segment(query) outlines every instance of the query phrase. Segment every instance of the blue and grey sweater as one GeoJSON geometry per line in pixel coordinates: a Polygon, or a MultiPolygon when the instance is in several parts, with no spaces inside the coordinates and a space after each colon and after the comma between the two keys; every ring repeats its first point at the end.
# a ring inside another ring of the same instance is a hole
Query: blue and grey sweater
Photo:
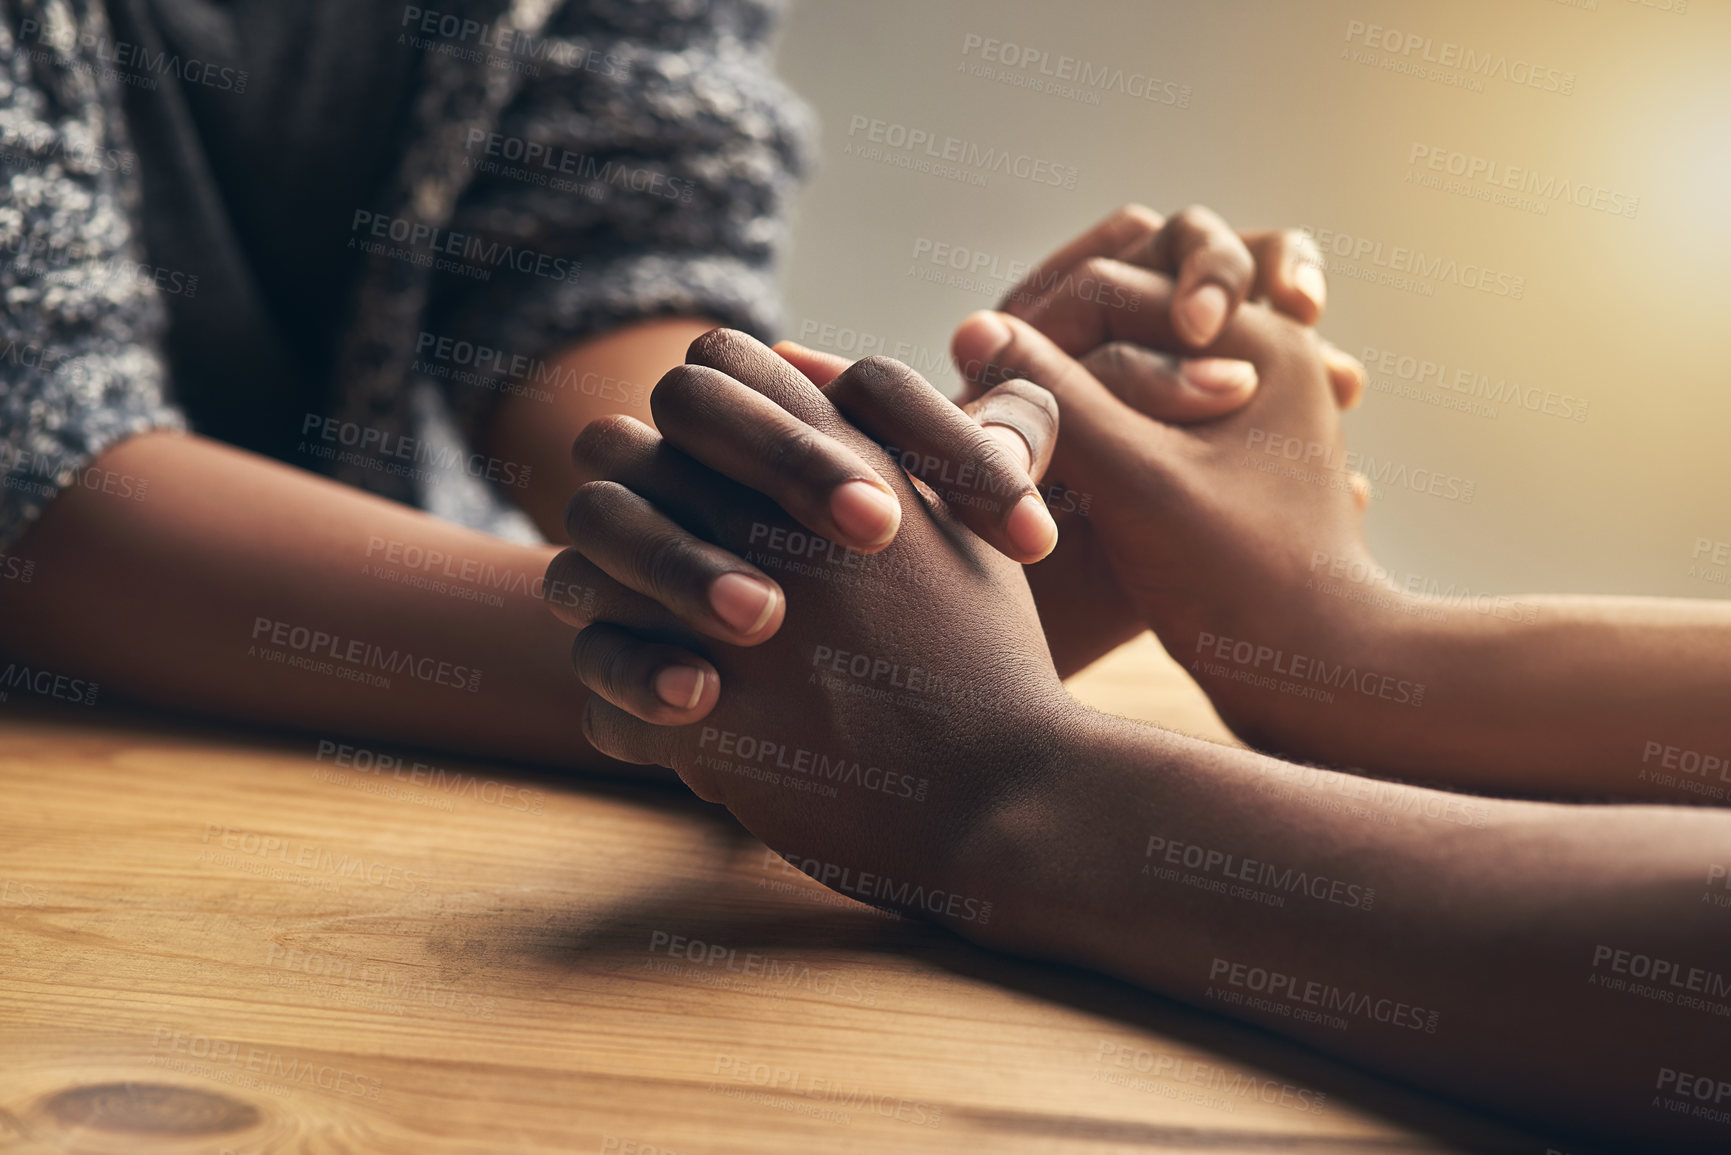
{"type": "Polygon", "coordinates": [[[10,549],[48,502],[109,445],[143,430],[185,427],[495,531],[509,527],[497,494],[461,464],[497,401],[514,390],[577,387],[548,374],[544,356],[582,337],[650,315],[702,315],[762,333],[775,326],[774,264],[811,131],[804,110],[769,73],[773,0],[179,0],[0,0],[0,550],[10,549]]]}

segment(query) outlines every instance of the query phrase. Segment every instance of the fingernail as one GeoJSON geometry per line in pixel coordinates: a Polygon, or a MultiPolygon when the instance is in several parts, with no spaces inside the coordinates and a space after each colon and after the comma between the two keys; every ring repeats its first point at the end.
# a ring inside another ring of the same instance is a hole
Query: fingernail
{"type": "Polygon", "coordinates": [[[1179,373],[1184,380],[1201,389],[1212,392],[1238,392],[1255,388],[1258,378],[1255,366],[1247,361],[1223,358],[1198,358],[1180,361],[1179,373]]]}
{"type": "Polygon", "coordinates": [[[709,591],[710,606],[719,618],[741,635],[749,637],[756,634],[769,620],[778,604],[779,596],[774,588],[754,578],[738,573],[726,573],[714,580],[709,591]]]}
{"type": "Polygon", "coordinates": [[[1326,298],[1326,278],[1321,268],[1307,260],[1299,264],[1294,274],[1294,284],[1298,291],[1313,302],[1319,309],[1324,305],[1326,298]]]}
{"type": "Polygon", "coordinates": [[[677,709],[688,711],[696,707],[704,689],[706,672],[695,667],[680,665],[673,665],[662,668],[655,676],[654,687],[658,697],[666,704],[677,709]]]}
{"type": "Polygon", "coordinates": [[[1180,323],[1194,344],[1204,345],[1214,341],[1224,323],[1230,303],[1227,293],[1218,285],[1204,284],[1192,292],[1178,307],[1180,323]]]}
{"type": "Polygon", "coordinates": [[[851,480],[841,485],[833,492],[829,505],[832,518],[847,537],[855,543],[871,547],[881,545],[893,538],[899,525],[900,503],[891,495],[865,481],[851,480]]]}
{"type": "Polygon", "coordinates": [[[997,424],[987,424],[983,426],[985,432],[1000,442],[1011,455],[1025,473],[1030,471],[1032,462],[1031,448],[1022,434],[1011,426],[997,424]]]}
{"type": "Polygon", "coordinates": [[[1020,500],[1012,511],[1006,525],[1006,531],[1013,545],[1026,556],[1038,561],[1048,555],[1056,545],[1058,534],[1057,526],[1044,502],[1034,495],[1027,495],[1020,500]]]}

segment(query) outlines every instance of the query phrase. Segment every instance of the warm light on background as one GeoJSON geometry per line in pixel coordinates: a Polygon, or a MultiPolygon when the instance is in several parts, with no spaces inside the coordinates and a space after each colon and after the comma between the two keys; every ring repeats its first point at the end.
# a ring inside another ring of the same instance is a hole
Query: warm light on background
{"type": "Polygon", "coordinates": [[[1470,3],[1149,0],[1143,4],[798,0],[787,24],[778,66],[822,121],[817,174],[800,199],[786,290],[788,335],[851,355],[849,332],[867,334],[953,391],[947,339],[957,320],[1010,287],[989,273],[1034,260],[1127,200],[1165,211],[1205,203],[1238,227],[1293,225],[1333,234],[1325,335],[1358,356],[1373,348],[1393,355],[1347,423],[1348,447],[1376,461],[1471,482],[1470,504],[1385,485],[1368,518],[1372,546],[1395,575],[1496,592],[1578,592],[1731,597],[1727,574],[1694,557],[1700,541],[1731,542],[1731,222],[1730,5],[1700,0],[1480,0],[1470,3]],[[1075,169],[1073,189],[997,173],[935,175],[859,154],[858,117],[1075,169]],[[1525,203],[1497,204],[1481,176],[1451,190],[1449,170],[1477,157],[1533,190],[1567,181],[1585,207],[1528,190],[1525,203]],[[943,244],[981,255],[985,274],[950,284],[909,275],[955,272],[928,259],[943,244]],[[1371,281],[1398,248],[1424,255],[1397,285],[1371,281]],[[1401,378],[1426,361],[1477,396],[1401,378]],[[1073,76],[1067,93],[1036,90],[1043,69],[1073,76]],[[1479,268],[1497,273],[1491,292],[1465,286],[1479,268]],[[1519,394],[1540,411],[1484,399],[1519,394]]]}

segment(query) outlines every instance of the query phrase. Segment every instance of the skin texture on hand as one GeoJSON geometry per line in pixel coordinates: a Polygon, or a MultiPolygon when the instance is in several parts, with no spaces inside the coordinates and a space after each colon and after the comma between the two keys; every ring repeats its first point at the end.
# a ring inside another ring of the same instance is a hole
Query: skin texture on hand
{"type": "MultiPolygon", "coordinates": [[[[700,795],[722,803],[799,869],[851,898],[925,915],[989,946],[1096,968],[1468,1102],[1553,1127],[1643,1144],[1642,1150],[1708,1150],[1719,1125],[1652,1110],[1654,1072],[1718,1070],[1726,1032],[1696,1013],[1655,1014],[1647,1000],[1574,978],[1599,975],[1622,942],[1664,959],[1711,960],[1722,936],[1719,915],[1700,906],[1700,866],[1726,838],[1731,816],[1672,808],[1555,805],[1470,798],[1290,764],[1084,711],[1062,693],[1039,648],[1031,601],[1010,564],[908,479],[788,364],[739,335],[711,334],[691,350],[703,373],[671,373],[660,389],[724,398],[750,386],[811,430],[765,422],[772,457],[837,442],[893,486],[904,512],[894,542],[871,555],[791,547],[798,523],[778,513],[830,488],[821,469],[768,477],[775,503],[710,469],[755,470],[700,426],[667,427],[667,441],[626,420],[584,435],[576,455],[618,518],[616,532],[593,533],[549,572],[567,578],[634,552],[643,564],[602,594],[574,657],[592,697],[584,724],[600,750],[673,765],[700,795]],[[682,599],[714,572],[716,549],[784,575],[787,615],[770,639],[712,643],[688,633],[682,599]],[[698,648],[729,690],[700,723],[666,715],[633,685],[686,648],[698,648]],[[843,580],[850,558],[862,559],[870,578],[843,580]],[[771,563],[786,553],[812,568],[771,563]],[[1588,1043],[1618,1038],[1612,1054],[1588,1043]]],[[[1286,373],[1309,337],[1279,336],[1258,369],[1286,373]]],[[[1299,426],[1314,417],[1301,404],[1264,408],[1265,419],[1299,426]]],[[[1204,470],[1215,452],[1207,439],[1185,451],[1204,470]]],[[[1161,475],[1173,491],[1185,480],[1182,462],[1161,475]]],[[[904,391],[924,385],[904,367],[904,391]]]]}
{"type": "MultiPolygon", "coordinates": [[[[1050,291],[1013,300],[1014,315],[976,314],[957,331],[956,360],[984,386],[1010,372],[1048,385],[1060,398],[1066,421],[1051,471],[1067,500],[1090,505],[1087,519],[1059,513],[1060,547],[1028,573],[1051,648],[1065,673],[1151,624],[1239,735],[1259,747],[1314,761],[1491,792],[1727,803],[1731,792],[1680,770],[1688,758],[1703,766],[1731,737],[1731,602],[1535,596],[1480,598],[1466,604],[1400,590],[1370,557],[1344,492],[1361,511],[1370,492],[1342,443],[1325,398],[1348,407],[1362,392],[1362,368],[1326,343],[1277,325],[1241,282],[1252,262],[1263,281],[1267,261],[1232,255],[1235,239],[1222,223],[1197,216],[1171,247],[1210,267],[1203,276],[1184,264],[1173,287],[1136,262],[1135,235],[1154,253],[1176,229],[1126,209],[1059,255],[1089,294],[1050,291]],[[1145,358],[1148,348],[1250,358],[1258,381],[1254,395],[1209,422],[1174,418],[1189,387],[1145,358]],[[1230,300],[1249,299],[1225,323],[1213,344],[1197,350],[1182,321],[1183,285],[1235,278],[1230,300]],[[1261,354],[1237,347],[1240,325],[1261,354]]],[[[1268,243],[1244,237],[1247,252],[1268,243]]]]}
{"type": "MultiPolygon", "coordinates": [[[[864,898],[939,913],[925,900],[947,888],[949,862],[929,848],[959,845],[958,835],[1016,775],[1006,767],[1033,766],[1075,708],[1054,673],[1020,567],[978,538],[932,489],[910,479],[894,458],[844,419],[827,396],[785,360],[742,334],[718,331],[694,343],[689,358],[701,372],[672,373],[657,391],[658,404],[681,408],[747,388],[783,407],[807,432],[787,428],[767,458],[785,461],[791,447],[833,440],[868,465],[899,500],[903,517],[892,541],[870,554],[843,549],[814,535],[763,496],[697,464],[726,460],[731,448],[689,423],[670,428],[677,449],[640,424],[619,420],[592,425],[577,446],[578,467],[593,476],[586,532],[549,570],[549,580],[617,587],[599,598],[580,638],[574,656],[580,675],[595,691],[582,720],[595,747],[617,758],[670,765],[702,797],[723,803],[772,848],[801,855],[822,847],[827,859],[886,880],[864,898]],[[717,645],[692,630],[684,592],[715,580],[692,540],[663,528],[651,544],[628,548],[642,526],[623,491],[647,503],[690,536],[734,554],[785,589],[783,618],[744,645],[717,645]],[[775,685],[774,695],[700,691],[697,723],[656,706],[640,687],[682,649],[722,686],[775,685]],[[978,753],[980,770],[935,764],[931,752],[961,740],[978,753]],[[676,724],[651,726],[614,701],[676,724]],[[618,561],[634,552],[642,564],[628,571],[618,561]]],[[[895,366],[903,394],[943,399],[904,367],[895,366]]],[[[995,438],[973,444],[990,458],[995,438]]]]}
{"type": "MultiPolygon", "coordinates": [[[[1057,396],[1065,421],[1051,472],[1089,499],[1091,531],[1128,603],[1186,666],[1200,639],[1213,636],[1340,661],[1340,631],[1350,628],[1340,606],[1303,588],[1315,552],[1368,563],[1361,530],[1361,505],[1352,483],[1328,371],[1313,333],[1255,303],[1239,308],[1208,352],[1254,363],[1260,384],[1254,397],[1230,416],[1181,428],[1150,419],[1119,399],[1070,355],[1110,339],[1128,339],[1163,349],[1177,341],[1162,305],[1172,290],[1164,277],[1132,265],[1103,270],[1156,307],[1106,313],[1060,299],[1038,316],[1055,340],[1017,317],[983,317],[957,334],[957,355],[984,368],[986,381],[1009,373],[1042,382],[1057,396]]],[[[1228,724],[1252,741],[1259,740],[1266,692],[1226,674],[1199,678],[1228,724]]]]}
{"type": "MultiPolygon", "coordinates": [[[[1235,233],[1214,212],[1194,206],[1166,219],[1137,204],[1118,210],[1044,260],[1004,299],[1003,311],[1039,327],[1045,319],[1088,309],[1102,316],[1149,307],[1163,309],[1172,344],[1159,350],[1132,340],[1110,339],[1076,353],[1082,367],[1130,408],[1155,421],[1173,425],[1198,424],[1227,417],[1252,401],[1258,385],[1255,364],[1230,357],[1199,356],[1246,301],[1263,302],[1302,325],[1316,325],[1326,298],[1326,283],[1314,244],[1295,230],[1269,230],[1235,233]],[[1147,302],[1119,274],[1125,264],[1174,277],[1173,289],[1159,302],[1147,302]]],[[[1076,490],[1058,473],[1046,488],[1061,531],[1058,550],[1028,574],[1059,673],[1068,676],[1151,625],[1119,584],[1087,512],[1093,495],[1076,490]]],[[[1319,346],[1338,405],[1350,409],[1362,394],[1364,373],[1356,361],[1322,341],[1319,346]]],[[[957,361],[971,395],[988,370],[966,354],[981,342],[966,335],[991,321],[989,314],[975,314],[957,329],[957,361]]]]}

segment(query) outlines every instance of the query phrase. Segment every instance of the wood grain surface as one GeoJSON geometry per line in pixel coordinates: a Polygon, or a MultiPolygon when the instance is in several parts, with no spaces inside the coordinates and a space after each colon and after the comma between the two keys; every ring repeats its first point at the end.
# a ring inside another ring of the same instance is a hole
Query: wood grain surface
{"type": "MultiPolygon", "coordinates": [[[[0,723],[0,1152],[381,1155],[601,1152],[641,1155],[766,1152],[1546,1152],[1547,1143],[1340,1066],[1270,1037],[1090,975],[993,956],[916,922],[897,920],[833,894],[782,864],[720,812],[672,787],[539,775],[398,750],[374,750],[374,769],[343,767],[317,734],[284,737],[73,707],[37,714],[6,704],[0,723]]],[[[1201,734],[1223,734],[1199,693],[1150,640],[1131,645],[1073,684],[1083,700],[1201,734]]]]}

